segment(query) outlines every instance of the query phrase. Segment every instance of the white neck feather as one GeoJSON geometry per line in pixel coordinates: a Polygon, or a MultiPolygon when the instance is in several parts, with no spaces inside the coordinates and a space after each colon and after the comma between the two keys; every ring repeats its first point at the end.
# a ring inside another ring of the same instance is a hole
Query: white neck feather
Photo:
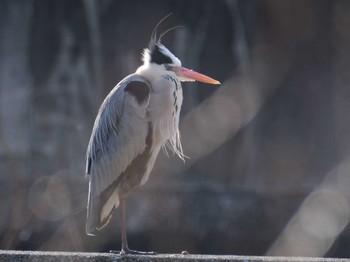
{"type": "Polygon", "coordinates": [[[164,66],[151,63],[145,63],[145,64],[141,66],[136,70],[136,74],[140,75],[144,77],[149,81],[152,83],[154,81],[165,75],[169,75],[175,77],[176,77],[175,73],[165,70],[164,66]]]}

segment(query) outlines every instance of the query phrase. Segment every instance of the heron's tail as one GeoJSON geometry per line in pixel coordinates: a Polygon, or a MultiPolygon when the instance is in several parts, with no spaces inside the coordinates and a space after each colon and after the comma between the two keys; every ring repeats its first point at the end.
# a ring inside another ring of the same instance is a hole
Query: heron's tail
{"type": "Polygon", "coordinates": [[[97,214],[100,213],[95,211],[95,210],[100,209],[100,201],[99,197],[92,199],[91,200],[91,196],[89,193],[89,198],[88,202],[87,211],[86,229],[86,234],[89,235],[93,236],[97,234],[97,227],[99,215],[97,214]]]}
{"type": "Polygon", "coordinates": [[[112,194],[111,193],[107,199],[103,193],[99,196],[92,196],[90,189],[89,192],[89,196],[87,210],[86,230],[86,234],[93,236],[97,234],[97,230],[100,230],[108,224],[112,216],[113,212],[119,205],[119,197],[117,189],[115,189],[112,194]]]}

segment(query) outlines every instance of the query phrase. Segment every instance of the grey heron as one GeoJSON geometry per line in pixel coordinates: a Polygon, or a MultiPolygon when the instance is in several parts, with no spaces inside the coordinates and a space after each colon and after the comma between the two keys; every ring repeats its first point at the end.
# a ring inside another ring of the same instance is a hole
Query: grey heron
{"type": "Polygon", "coordinates": [[[183,67],[179,59],[173,54],[160,42],[164,33],[158,38],[156,33],[159,23],[152,34],[148,48],[144,49],[143,56],[143,65],[138,68],[135,73],[126,77],[114,87],[105,99],[99,109],[92,131],[86,154],[86,174],[89,179],[89,188],[86,227],[87,235],[93,235],[108,224],[115,209],[119,206],[120,210],[121,235],[122,241],[121,254],[138,253],[144,253],[128,249],[125,216],[125,197],[131,191],[145,183],[148,179],[159,151],[163,147],[168,147],[181,158],[184,157],[181,145],[179,131],[179,119],[183,96],[181,82],[190,81],[198,81],[211,84],[220,84],[217,80],[183,67]]]}

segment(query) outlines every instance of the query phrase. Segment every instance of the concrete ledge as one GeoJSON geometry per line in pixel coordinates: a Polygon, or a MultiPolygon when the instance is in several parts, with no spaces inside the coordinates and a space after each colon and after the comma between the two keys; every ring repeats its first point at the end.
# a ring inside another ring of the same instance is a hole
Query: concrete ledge
{"type": "Polygon", "coordinates": [[[29,251],[8,251],[0,250],[0,262],[25,262],[39,262],[62,261],[66,262],[72,261],[83,262],[87,261],[91,262],[106,261],[122,261],[139,262],[154,261],[158,262],[163,261],[175,262],[202,261],[222,261],[245,262],[275,262],[279,261],[286,262],[331,262],[350,261],[349,259],[319,258],[288,257],[259,257],[251,256],[211,255],[192,255],[170,254],[162,254],[151,256],[128,255],[124,256],[106,253],[89,253],[67,252],[51,252],[29,251]]]}

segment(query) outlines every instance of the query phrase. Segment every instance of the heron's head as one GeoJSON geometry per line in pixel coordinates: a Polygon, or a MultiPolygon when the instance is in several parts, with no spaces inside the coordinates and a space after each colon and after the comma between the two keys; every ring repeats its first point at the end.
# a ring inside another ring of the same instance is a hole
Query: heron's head
{"type": "Polygon", "coordinates": [[[156,42],[150,44],[149,48],[145,49],[143,55],[143,60],[144,64],[136,72],[149,78],[154,78],[159,77],[165,75],[170,75],[177,78],[180,81],[184,82],[189,81],[189,82],[198,81],[211,84],[220,84],[220,82],[202,74],[196,72],[187,68],[181,67],[181,61],[162,44],[160,42],[156,42]]]}
{"type": "Polygon", "coordinates": [[[137,69],[136,73],[144,76],[151,81],[159,77],[166,75],[170,75],[177,78],[180,81],[191,81],[189,82],[198,81],[203,82],[211,84],[220,84],[220,82],[202,74],[196,72],[187,68],[181,67],[181,61],[161,43],[161,38],[168,32],[173,29],[179,27],[174,27],[169,29],[162,34],[157,39],[156,32],[157,28],[159,24],[158,24],[153,33],[148,48],[144,49],[143,56],[143,60],[144,64],[137,69]]]}

